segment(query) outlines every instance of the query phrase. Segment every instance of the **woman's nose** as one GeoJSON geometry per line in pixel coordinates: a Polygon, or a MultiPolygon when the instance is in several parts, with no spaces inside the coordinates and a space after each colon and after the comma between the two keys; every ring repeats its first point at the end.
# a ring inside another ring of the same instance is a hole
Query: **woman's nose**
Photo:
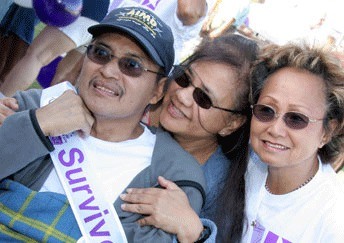
{"type": "Polygon", "coordinates": [[[284,121],[282,116],[277,116],[279,117],[275,117],[275,119],[268,123],[268,129],[267,129],[270,134],[275,137],[280,136],[285,136],[287,132],[287,127],[285,121],[284,121]]]}
{"type": "Polygon", "coordinates": [[[178,99],[180,102],[181,103],[187,107],[191,107],[192,106],[194,101],[193,97],[194,87],[190,85],[191,86],[189,86],[185,88],[179,87],[176,91],[176,95],[178,99]]]}

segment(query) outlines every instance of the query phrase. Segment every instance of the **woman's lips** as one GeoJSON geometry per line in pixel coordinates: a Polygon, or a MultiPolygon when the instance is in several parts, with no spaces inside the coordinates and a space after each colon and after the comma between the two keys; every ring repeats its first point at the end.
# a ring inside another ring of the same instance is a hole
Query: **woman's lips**
{"type": "Polygon", "coordinates": [[[169,107],[167,108],[170,115],[175,118],[184,118],[186,117],[184,113],[173,104],[173,102],[169,102],[171,103],[167,106],[169,107]]]}
{"type": "Polygon", "coordinates": [[[289,149],[289,148],[283,145],[275,143],[270,142],[266,140],[263,140],[263,142],[266,148],[271,149],[274,151],[284,151],[289,149]]]}

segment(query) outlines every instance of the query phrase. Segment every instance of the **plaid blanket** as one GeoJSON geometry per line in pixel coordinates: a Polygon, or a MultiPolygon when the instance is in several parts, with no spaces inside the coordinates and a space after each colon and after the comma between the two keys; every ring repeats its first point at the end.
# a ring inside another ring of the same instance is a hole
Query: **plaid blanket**
{"type": "Polygon", "coordinates": [[[82,236],[78,226],[71,208],[65,195],[49,192],[37,192],[30,189],[17,182],[7,179],[0,182],[0,242],[47,242],[51,243],[60,242],[75,242],[82,236]]]}

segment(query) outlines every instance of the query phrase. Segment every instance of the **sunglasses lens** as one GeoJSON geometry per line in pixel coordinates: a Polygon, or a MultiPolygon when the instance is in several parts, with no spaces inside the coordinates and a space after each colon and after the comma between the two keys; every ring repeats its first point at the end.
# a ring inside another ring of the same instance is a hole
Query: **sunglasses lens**
{"type": "MultiPolygon", "coordinates": [[[[301,129],[306,128],[309,122],[309,118],[306,116],[300,113],[294,112],[288,112],[284,114],[283,119],[287,126],[292,129],[301,129]]],[[[276,113],[275,112],[271,107],[264,105],[259,105],[259,104],[253,106],[253,114],[259,121],[264,122],[268,122],[272,121],[276,117],[276,113]]]]}
{"type": "Polygon", "coordinates": [[[306,128],[309,122],[309,118],[306,116],[302,114],[294,112],[289,112],[284,115],[284,120],[287,126],[293,129],[301,129],[306,128]]]}
{"type": "MultiPolygon", "coordinates": [[[[92,61],[98,64],[104,65],[111,61],[114,56],[112,56],[111,52],[112,51],[105,48],[105,47],[94,45],[89,45],[87,48],[87,57],[92,61]]],[[[143,73],[143,69],[139,61],[135,60],[136,59],[125,57],[123,57],[118,60],[119,69],[126,75],[133,77],[138,77],[143,73]]]]}
{"type": "Polygon", "coordinates": [[[212,106],[212,104],[211,100],[207,94],[199,88],[196,87],[194,90],[193,95],[193,97],[195,101],[201,108],[208,109],[212,106]]]}
{"type": "Polygon", "coordinates": [[[119,59],[118,64],[121,71],[122,72],[126,75],[133,77],[138,77],[143,73],[143,69],[140,63],[134,59],[132,58],[123,57],[119,59]]]}
{"type": "Polygon", "coordinates": [[[275,111],[270,107],[263,105],[254,105],[253,108],[253,113],[254,115],[259,121],[264,122],[269,122],[273,120],[275,116],[275,111]]]}
{"type": "Polygon", "coordinates": [[[175,77],[174,79],[178,85],[182,87],[183,88],[185,88],[189,86],[191,82],[188,76],[186,75],[188,74],[183,73],[180,75],[175,77]]]}
{"type": "MultiPolygon", "coordinates": [[[[193,97],[198,106],[205,109],[209,109],[212,105],[211,99],[209,97],[202,89],[195,87],[193,94],[193,97]]],[[[184,69],[180,68],[181,67],[177,67],[174,69],[174,73],[172,77],[174,76],[174,79],[179,86],[183,88],[187,88],[190,84],[192,84],[190,77],[185,73],[184,69]]]]}
{"type": "Polygon", "coordinates": [[[107,63],[111,60],[111,54],[107,49],[94,45],[89,45],[87,48],[87,57],[95,63],[103,65],[107,63]]]}

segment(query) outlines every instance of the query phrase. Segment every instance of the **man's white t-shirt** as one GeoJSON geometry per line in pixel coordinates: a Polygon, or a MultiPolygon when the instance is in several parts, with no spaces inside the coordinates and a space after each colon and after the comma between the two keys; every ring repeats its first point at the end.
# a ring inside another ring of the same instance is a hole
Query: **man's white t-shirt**
{"type": "MultiPolygon", "coordinates": [[[[91,136],[81,140],[83,144],[81,145],[88,150],[83,151],[85,155],[91,162],[97,176],[103,185],[103,192],[109,201],[114,202],[136,175],[151,164],[152,155],[156,139],[156,135],[151,132],[145,125],[144,127],[144,131],[138,138],[121,142],[109,142],[98,139],[91,136]]],[[[64,190],[60,182],[55,169],[53,169],[40,191],[47,191],[65,194],[64,190]]]]}

